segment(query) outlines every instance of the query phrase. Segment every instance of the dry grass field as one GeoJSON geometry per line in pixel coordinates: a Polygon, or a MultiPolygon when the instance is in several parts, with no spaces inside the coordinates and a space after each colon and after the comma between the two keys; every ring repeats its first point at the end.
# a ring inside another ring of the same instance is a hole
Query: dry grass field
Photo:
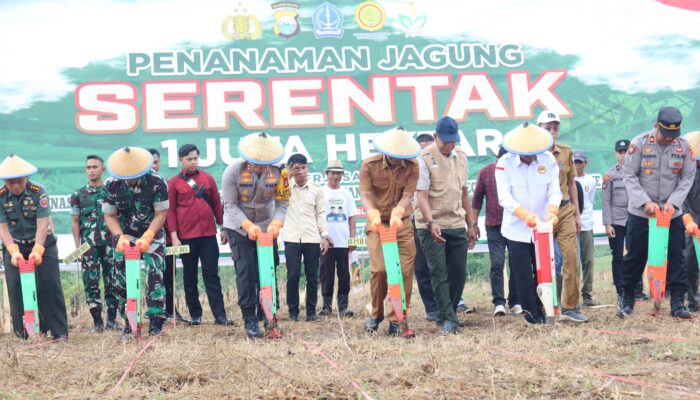
{"type": "MultiPolygon", "coordinates": [[[[418,336],[411,340],[386,337],[387,322],[380,325],[380,334],[369,336],[362,331],[368,294],[359,287],[351,297],[351,304],[357,314],[353,319],[326,317],[315,323],[289,321],[284,306],[279,315],[284,337],[278,340],[246,340],[237,307],[229,308],[229,316],[237,319],[235,328],[216,327],[205,304],[205,322],[201,327],[169,326],[160,337],[123,341],[118,333],[91,334],[89,315],[85,307],[70,321],[72,329],[69,341],[62,343],[35,341],[23,342],[9,335],[0,335],[0,399],[162,398],[308,398],[331,399],[368,398],[384,399],[539,398],[652,398],[667,399],[700,398],[700,328],[696,320],[687,322],[670,319],[666,302],[663,316],[652,317],[650,303],[638,304],[633,320],[617,319],[615,306],[586,310],[591,322],[578,325],[561,321],[551,326],[528,326],[520,316],[492,317],[489,282],[471,281],[465,289],[467,303],[476,307],[476,313],[462,316],[467,325],[458,335],[441,336],[436,325],[427,322],[416,289],[410,318],[418,336]]],[[[595,286],[596,300],[607,305],[614,302],[610,273],[599,267],[595,286]]],[[[228,291],[227,305],[231,305],[236,293],[228,291]]]]}

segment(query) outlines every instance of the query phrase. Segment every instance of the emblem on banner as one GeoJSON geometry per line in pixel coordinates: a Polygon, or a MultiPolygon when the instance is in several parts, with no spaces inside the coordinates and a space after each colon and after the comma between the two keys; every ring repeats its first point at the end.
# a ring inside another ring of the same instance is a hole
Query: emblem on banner
{"type": "Polygon", "coordinates": [[[226,17],[223,22],[221,27],[223,35],[228,39],[232,41],[242,39],[248,39],[255,40],[260,38],[262,34],[262,25],[258,19],[252,14],[247,14],[247,10],[239,3],[238,7],[234,9],[234,14],[226,17]]]}
{"type": "Polygon", "coordinates": [[[380,5],[373,1],[366,1],[358,6],[355,11],[355,18],[359,27],[363,30],[372,32],[380,29],[383,27],[386,20],[386,14],[384,10],[380,5]]]}
{"type": "Polygon", "coordinates": [[[418,15],[416,7],[413,1],[409,1],[407,7],[407,13],[398,15],[399,22],[401,27],[405,33],[405,37],[414,37],[420,35],[427,22],[427,15],[418,15]]]}
{"type": "Polygon", "coordinates": [[[315,10],[313,15],[314,33],[317,38],[342,38],[344,31],[343,25],[344,19],[341,11],[331,3],[325,2],[315,10]]]}
{"type": "Polygon", "coordinates": [[[275,20],[274,28],[273,29],[276,35],[286,39],[289,39],[299,34],[300,32],[299,14],[300,4],[295,2],[278,2],[271,5],[272,9],[275,10],[274,16],[275,20]]]}

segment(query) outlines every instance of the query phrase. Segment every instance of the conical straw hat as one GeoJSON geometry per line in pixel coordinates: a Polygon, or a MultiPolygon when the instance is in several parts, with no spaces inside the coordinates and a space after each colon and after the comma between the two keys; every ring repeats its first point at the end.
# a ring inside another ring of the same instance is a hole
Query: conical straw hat
{"type": "Polygon", "coordinates": [[[106,165],[109,173],[115,178],[123,180],[140,178],[151,170],[153,163],[153,157],[149,151],[145,149],[137,147],[124,147],[114,152],[109,158],[106,165]]]}
{"type": "Polygon", "coordinates": [[[502,145],[508,152],[519,155],[536,155],[544,152],[550,149],[554,142],[552,135],[546,130],[528,122],[524,122],[505,134],[502,145]]]}
{"type": "Polygon", "coordinates": [[[36,173],[38,169],[27,161],[16,155],[10,153],[0,165],[0,179],[12,179],[25,177],[36,173]]]}
{"type": "Polygon", "coordinates": [[[689,143],[692,151],[695,157],[695,160],[700,160],[700,131],[693,131],[683,136],[689,143]]]}
{"type": "Polygon", "coordinates": [[[238,151],[242,158],[251,163],[255,164],[266,165],[278,163],[284,158],[284,150],[279,140],[263,132],[259,132],[242,137],[238,144],[238,151]]]}
{"type": "Polygon", "coordinates": [[[401,128],[394,128],[376,135],[373,140],[373,144],[376,150],[385,155],[392,157],[403,159],[409,159],[417,157],[420,154],[421,148],[417,141],[413,137],[412,135],[401,128]]]}

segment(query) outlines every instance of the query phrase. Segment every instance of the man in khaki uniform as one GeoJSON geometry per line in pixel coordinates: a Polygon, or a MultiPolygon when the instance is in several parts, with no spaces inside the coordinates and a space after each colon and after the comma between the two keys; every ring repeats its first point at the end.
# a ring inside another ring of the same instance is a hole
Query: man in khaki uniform
{"type": "Polygon", "coordinates": [[[659,111],[653,130],[636,136],[631,142],[623,166],[624,181],[629,196],[627,228],[625,241],[629,252],[624,258],[623,266],[624,292],[623,305],[620,311],[621,319],[633,315],[635,288],[645,269],[648,254],[649,218],[662,209],[666,211],[674,210],[669,231],[667,255],[668,266],[667,270],[666,289],[671,295],[671,316],[679,318],[691,318],[691,314],[685,306],[684,297],[688,286],[683,254],[685,239],[681,208],[694,182],[696,167],[690,146],[686,139],[680,136],[682,116],[679,110],[673,107],[663,107],[659,111]]]}
{"type": "Polygon", "coordinates": [[[459,325],[456,310],[463,291],[466,278],[467,247],[475,244],[476,236],[471,212],[467,184],[467,156],[463,149],[455,146],[459,139],[457,122],[448,115],[438,121],[434,135],[435,142],[421,151],[418,161],[419,165],[419,179],[417,184],[419,209],[416,210],[416,225],[419,238],[429,266],[432,287],[438,307],[438,322],[442,321],[442,333],[457,333],[459,325]],[[469,238],[466,234],[469,227],[469,238]]]}
{"type": "Polygon", "coordinates": [[[587,318],[578,308],[580,281],[579,262],[577,236],[581,226],[577,191],[575,179],[575,168],[572,148],[568,145],[557,143],[560,124],[559,116],[552,111],[544,110],[537,119],[538,126],[548,131],[554,139],[554,143],[550,150],[554,156],[559,167],[559,173],[560,189],[562,193],[562,199],[558,214],[559,223],[554,226],[554,236],[558,243],[561,250],[563,260],[562,271],[557,271],[557,287],[559,291],[563,289],[562,308],[561,316],[575,322],[587,322],[587,318]]]}
{"type": "MultiPolygon", "coordinates": [[[[236,274],[236,283],[238,294],[238,301],[245,327],[246,336],[253,338],[262,337],[258,320],[262,318],[262,311],[259,307],[256,314],[256,308],[259,304],[259,278],[256,241],[259,233],[265,231],[277,238],[282,227],[289,202],[290,194],[288,173],[279,163],[284,156],[284,150],[279,141],[265,133],[254,133],[244,137],[239,141],[238,150],[241,157],[228,166],[222,175],[222,197],[224,205],[224,222],[223,227],[226,231],[236,274]]],[[[275,241],[275,267],[278,263],[275,241]]]]}
{"type": "MultiPolygon", "coordinates": [[[[374,148],[381,153],[369,157],[363,161],[360,171],[360,195],[362,204],[367,211],[367,245],[371,262],[371,274],[370,281],[372,300],[372,316],[365,322],[365,332],[376,332],[379,324],[384,318],[384,300],[388,291],[387,277],[379,234],[375,230],[381,224],[389,224],[397,227],[397,238],[407,309],[410,305],[411,294],[413,285],[414,263],[416,251],[412,226],[409,220],[413,212],[412,200],[415,193],[419,174],[419,168],[416,159],[420,151],[420,146],[411,136],[401,128],[395,128],[378,135],[373,140],[374,148]]],[[[415,335],[405,322],[400,325],[394,311],[390,310],[386,318],[390,321],[389,334],[409,338],[415,335]]]]}

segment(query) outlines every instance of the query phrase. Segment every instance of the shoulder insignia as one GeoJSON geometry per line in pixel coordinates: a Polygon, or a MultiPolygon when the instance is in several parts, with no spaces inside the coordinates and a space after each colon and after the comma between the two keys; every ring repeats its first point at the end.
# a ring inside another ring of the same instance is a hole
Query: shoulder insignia
{"type": "Polygon", "coordinates": [[[2,186],[0,189],[0,196],[3,196],[8,193],[8,190],[6,186],[2,186]]]}
{"type": "Polygon", "coordinates": [[[558,143],[556,144],[561,148],[568,149],[572,149],[572,147],[570,145],[558,143]]]}
{"type": "Polygon", "coordinates": [[[637,148],[638,147],[634,144],[630,144],[627,154],[630,155],[634,154],[636,152],[637,148]]]}
{"type": "Polygon", "coordinates": [[[27,189],[33,192],[37,193],[41,191],[41,186],[38,185],[30,182],[28,182],[27,187],[27,189]]]}
{"type": "Polygon", "coordinates": [[[603,177],[604,182],[608,182],[611,178],[608,174],[605,174],[603,177]]]}

